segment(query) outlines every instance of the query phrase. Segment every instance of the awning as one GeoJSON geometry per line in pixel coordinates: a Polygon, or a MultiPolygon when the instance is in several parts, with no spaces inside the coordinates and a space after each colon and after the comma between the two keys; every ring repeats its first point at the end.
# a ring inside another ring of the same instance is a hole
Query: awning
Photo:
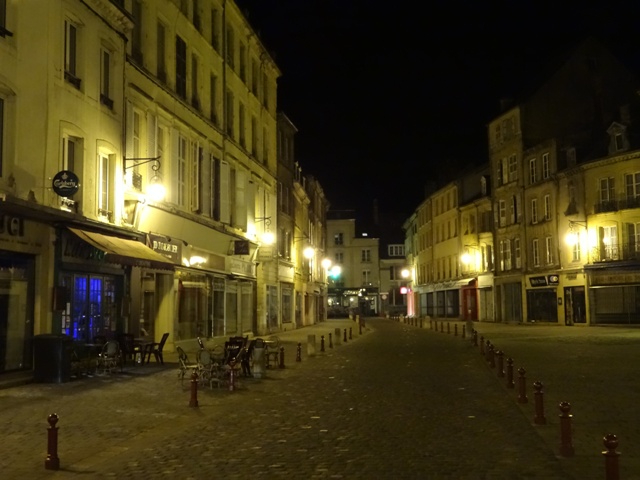
{"type": "Polygon", "coordinates": [[[120,263],[131,264],[139,266],[148,266],[152,267],[161,264],[162,269],[173,265],[168,258],[156,252],[141,242],[82,230],[74,228],[69,228],[70,231],[87,243],[104,252],[110,260],[120,263]]]}

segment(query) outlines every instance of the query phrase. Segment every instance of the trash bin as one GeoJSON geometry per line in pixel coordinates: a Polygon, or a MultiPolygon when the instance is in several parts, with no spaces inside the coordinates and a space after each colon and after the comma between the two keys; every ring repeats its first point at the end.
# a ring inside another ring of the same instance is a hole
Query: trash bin
{"type": "Polygon", "coordinates": [[[61,334],[42,334],[34,336],[33,342],[34,352],[34,381],[40,383],[60,383],[69,382],[71,374],[72,342],[72,337],[61,334]]]}

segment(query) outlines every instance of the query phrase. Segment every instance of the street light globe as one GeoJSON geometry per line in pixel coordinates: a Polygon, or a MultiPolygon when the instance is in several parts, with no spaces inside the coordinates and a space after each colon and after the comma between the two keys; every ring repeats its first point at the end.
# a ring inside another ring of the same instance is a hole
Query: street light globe
{"type": "Polygon", "coordinates": [[[402,270],[401,273],[402,278],[408,278],[410,274],[409,270],[405,268],[405,269],[402,270]]]}
{"type": "Polygon", "coordinates": [[[334,265],[331,269],[331,274],[333,277],[337,277],[341,274],[342,270],[340,266],[338,265],[334,265]]]}
{"type": "Polygon", "coordinates": [[[321,263],[322,267],[326,270],[328,270],[331,266],[332,263],[330,259],[326,258],[324,258],[321,263]]]}
{"type": "Polygon", "coordinates": [[[315,252],[315,249],[312,247],[306,247],[303,251],[303,255],[305,258],[310,259],[314,256],[315,252]]]}
{"type": "Polygon", "coordinates": [[[266,245],[271,245],[274,243],[275,237],[273,233],[269,231],[267,231],[263,233],[262,238],[262,242],[266,245]]]}
{"type": "Polygon", "coordinates": [[[464,252],[466,253],[462,254],[461,259],[462,263],[465,264],[465,265],[470,263],[471,261],[471,256],[468,252],[464,252]]]}

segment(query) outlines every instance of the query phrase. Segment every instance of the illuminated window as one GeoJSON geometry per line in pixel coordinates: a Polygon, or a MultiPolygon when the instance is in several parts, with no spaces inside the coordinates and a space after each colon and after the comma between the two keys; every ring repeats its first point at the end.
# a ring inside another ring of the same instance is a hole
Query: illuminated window
{"type": "Polygon", "coordinates": [[[112,213],[110,209],[110,190],[111,186],[110,177],[110,166],[109,155],[103,153],[99,153],[98,178],[98,215],[108,218],[111,222],[112,218],[112,213]]]}
{"type": "Polygon", "coordinates": [[[101,66],[100,89],[100,102],[104,105],[111,109],[113,108],[113,101],[111,98],[111,55],[109,51],[103,48],[101,51],[101,66]]]}
{"type": "Polygon", "coordinates": [[[552,237],[546,237],[545,239],[546,255],[546,263],[549,264],[553,264],[553,252],[552,237]]]}
{"type": "Polygon", "coordinates": [[[539,266],[540,262],[539,261],[539,244],[538,239],[533,239],[532,242],[532,255],[533,265],[535,266],[539,266]]]}

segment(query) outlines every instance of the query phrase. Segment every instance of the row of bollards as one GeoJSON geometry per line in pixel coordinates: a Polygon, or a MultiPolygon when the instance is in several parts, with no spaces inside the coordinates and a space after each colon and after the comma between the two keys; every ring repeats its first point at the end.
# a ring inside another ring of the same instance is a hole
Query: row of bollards
{"type": "MultiPolygon", "coordinates": [[[[506,360],[506,372],[504,366],[504,352],[497,350],[493,344],[482,336],[478,337],[478,333],[474,328],[471,333],[473,347],[479,347],[480,354],[488,363],[491,369],[497,369],[497,377],[506,377],[506,387],[511,389],[515,388],[514,373],[514,359],[508,356],[506,360]]],[[[572,421],[571,406],[569,402],[564,401],[559,403],[560,437],[559,454],[565,457],[570,457],[576,455],[572,441],[572,421]]],[[[619,480],[619,472],[618,461],[620,454],[617,450],[618,442],[616,435],[608,434],[602,438],[605,449],[602,453],[605,459],[605,480],[619,480]]],[[[538,425],[546,425],[547,421],[545,417],[543,383],[536,380],[533,384],[534,396],[534,409],[533,424],[538,425]]],[[[517,402],[521,404],[528,404],[526,376],[526,369],[521,367],[517,369],[518,377],[517,402]]],[[[443,331],[442,322],[440,322],[440,331],[443,331]]],[[[438,331],[438,326],[435,322],[435,330],[438,331]]]]}

